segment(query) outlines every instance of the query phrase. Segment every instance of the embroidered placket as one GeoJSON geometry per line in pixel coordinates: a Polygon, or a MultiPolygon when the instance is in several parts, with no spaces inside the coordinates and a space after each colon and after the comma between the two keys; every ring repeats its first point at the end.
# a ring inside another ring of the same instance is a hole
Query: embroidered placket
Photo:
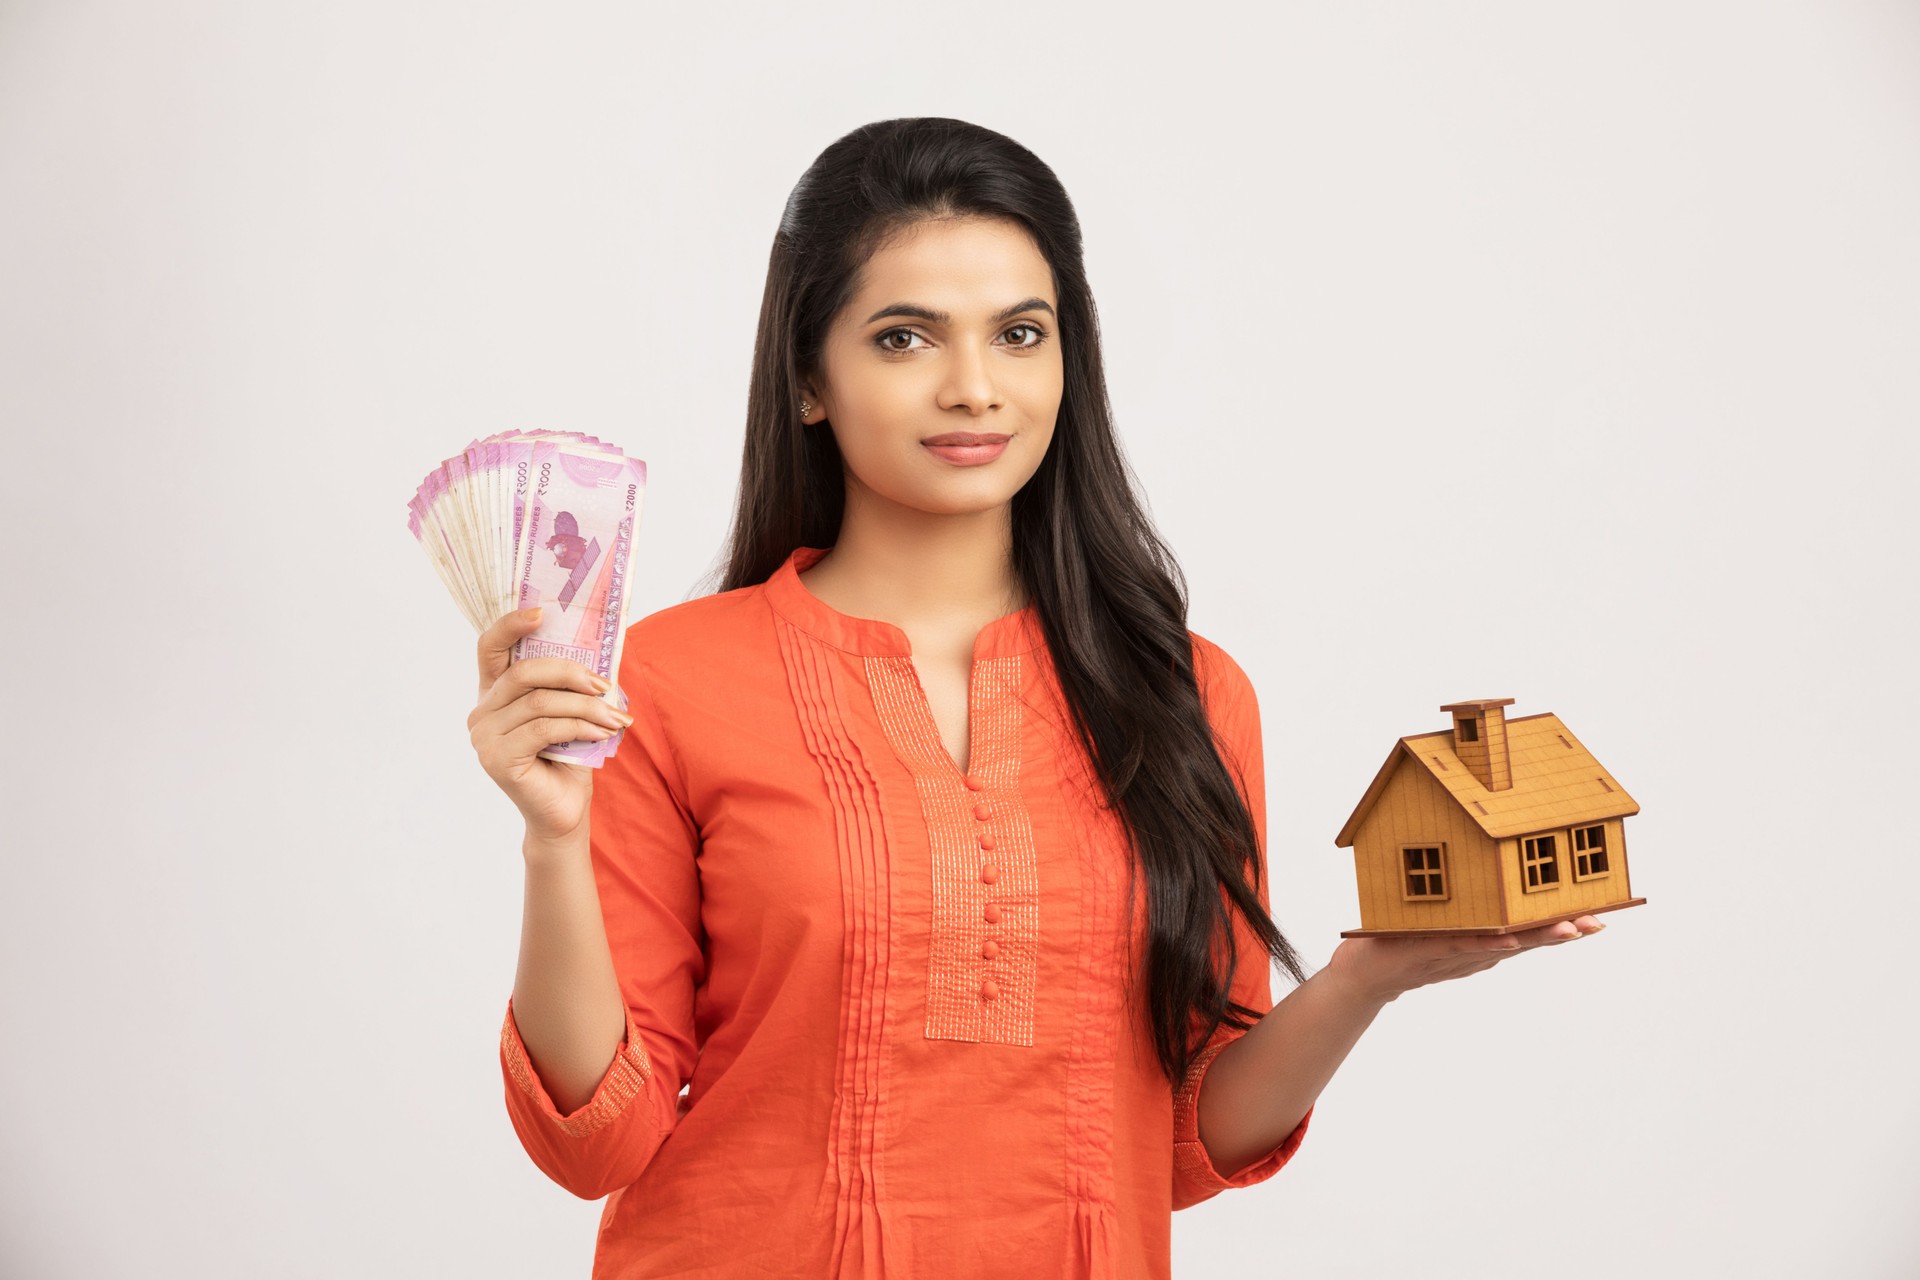
{"type": "Polygon", "coordinates": [[[930,842],[933,903],[925,1037],[1032,1046],[1039,951],[1038,876],[1030,818],[1020,790],[1020,698],[1027,656],[1017,653],[975,661],[970,679],[969,770],[963,774],[945,748],[910,656],[870,656],[864,659],[879,718],[894,750],[914,778],[930,842]]]}

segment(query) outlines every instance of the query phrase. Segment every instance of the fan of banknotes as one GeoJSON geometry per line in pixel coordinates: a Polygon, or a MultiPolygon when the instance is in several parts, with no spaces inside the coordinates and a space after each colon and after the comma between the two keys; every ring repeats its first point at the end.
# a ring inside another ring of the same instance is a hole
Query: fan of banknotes
{"type": "MultiPolygon", "coordinates": [[[[615,684],[605,699],[623,711],[628,704],[617,683],[627,617],[631,554],[647,477],[646,462],[625,456],[617,447],[582,433],[508,431],[475,441],[427,476],[408,505],[408,527],[477,634],[514,609],[542,606],[540,625],[515,645],[510,660],[553,655],[577,661],[615,684]]],[[[554,744],[539,754],[545,758],[596,767],[615,754],[624,732],[603,740],[577,740],[554,744]]]]}

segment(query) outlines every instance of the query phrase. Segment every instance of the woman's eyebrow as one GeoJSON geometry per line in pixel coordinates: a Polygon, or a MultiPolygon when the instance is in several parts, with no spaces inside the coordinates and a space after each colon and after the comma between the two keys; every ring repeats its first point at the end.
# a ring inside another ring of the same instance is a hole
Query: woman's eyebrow
{"type": "MultiPolygon", "coordinates": [[[[944,325],[951,323],[952,318],[949,313],[910,303],[889,304],[869,316],[864,323],[871,323],[886,316],[903,316],[921,319],[933,323],[944,325]]],[[[999,323],[1025,311],[1042,311],[1053,315],[1053,308],[1040,297],[1030,297],[1001,310],[990,317],[990,323],[999,323]]]]}

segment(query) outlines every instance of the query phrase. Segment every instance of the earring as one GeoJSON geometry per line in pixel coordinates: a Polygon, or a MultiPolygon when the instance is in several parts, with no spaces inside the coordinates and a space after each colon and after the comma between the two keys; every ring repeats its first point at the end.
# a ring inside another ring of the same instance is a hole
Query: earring
{"type": "Polygon", "coordinates": [[[801,400],[800,411],[803,422],[804,421],[808,412],[808,404],[805,400],[801,400]]]}

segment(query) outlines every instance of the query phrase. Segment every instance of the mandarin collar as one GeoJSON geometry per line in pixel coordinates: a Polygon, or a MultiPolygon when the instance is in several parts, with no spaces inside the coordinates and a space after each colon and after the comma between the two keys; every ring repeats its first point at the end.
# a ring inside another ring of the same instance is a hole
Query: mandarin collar
{"type": "MultiPolygon", "coordinates": [[[[769,603],[782,617],[810,634],[838,648],[867,656],[911,657],[912,645],[904,630],[891,622],[852,616],[833,609],[813,594],[797,576],[824,556],[830,548],[798,546],[762,586],[769,603]]],[[[975,661],[1032,651],[1044,642],[1036,604],[1030,602],[1023,608],[990,621],[976,636],[973,654],[975,661]]]]}

